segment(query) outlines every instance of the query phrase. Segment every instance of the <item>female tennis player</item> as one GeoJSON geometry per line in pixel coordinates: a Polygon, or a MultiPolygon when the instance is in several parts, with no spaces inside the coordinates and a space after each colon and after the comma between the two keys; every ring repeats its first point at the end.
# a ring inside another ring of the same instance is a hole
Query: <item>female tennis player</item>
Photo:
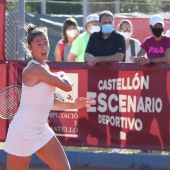
{"type": "Polygon", "coordinates": [[[60,78],[55,74],[51,72],[46,62],[47,61],[50,48],[49,43],[47,32],[47,28],[43,27],[38,27],[32,24],[28,24],[27,27],[28,36],[27,37],[28,48],[32,55],[32,60],[28,64],[23,71],[22,78],[23,82],[22,85],[22,89],[21,102],[17,113],[11,123],[9,127],[4,149],[8,153],[7,160],[7,170],[27,170],[29,166],[31,156],[34,152],[41,159],[53,170],[70,170],[70,166],[63,148],[52,130],[47,123],[48,119],[48,115],[52,107],[52,106],[56,109],[62,110],[67,109],[79,109],[85,107],[89,104],[93,104],[91,99],[84,98],[79,98],[75,99],[74,103],[62,102],[54,98],[55,89],[57,87],[65,91],[72,91],[72,86],[70,82],[64,74],[60,78]]]}

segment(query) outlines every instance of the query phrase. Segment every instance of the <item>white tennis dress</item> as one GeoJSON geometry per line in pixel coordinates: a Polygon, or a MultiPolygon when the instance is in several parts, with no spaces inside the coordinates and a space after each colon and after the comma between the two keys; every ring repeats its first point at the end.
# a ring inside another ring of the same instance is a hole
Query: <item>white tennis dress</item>
{"type": "MultiPolygon", "coordinates": [[[[10,124],[5,144],[4,150],[8,153],[18,156],[29,156],[31,155],[38,150],[43,146],[55,135],[52,129],[49,127],[48,122],[48,116],[53,104],[54,96],[55,91],[56,87],[47,84],[43,82],[40,82],[40,83],[31,87],[25,86],[23,83],[22,88],[21,102],[17,113],[14,118],[10,124]]],[[[41,64],[36,61],[34,60],[33,60],[29,62],[27,66],[30,64],[41,64]]]]}

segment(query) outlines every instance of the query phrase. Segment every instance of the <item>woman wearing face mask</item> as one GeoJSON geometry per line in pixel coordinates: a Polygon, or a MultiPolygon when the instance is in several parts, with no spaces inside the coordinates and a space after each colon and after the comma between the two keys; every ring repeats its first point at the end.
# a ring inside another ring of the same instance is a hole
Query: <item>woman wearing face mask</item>
{"type": "Polygon", "coordinates": [[[64,22],[62,29],[62,39],[57,43],[54,54],[55,56],[55,61],[67,61],[67,57],[73,42],[79,34],[80,32],[78,28],[78,24],[76,20],[73,18],[67,18],[64,22]]]}
{"type": "Polygon", "coordinates": [[[170,59],[170,37],[163,35],[164,27],[164,21],[162,17],[158,15],[153,15],[150,19],[150,28],[153,35],[154,36],[145,39],[145,41],[141,44],[141,48],[137,55],[136,62],[137,64],[141,65],[157,63],[163,62],[162,63],[168,62],[170,59]],[[147,54],[147,58],[143,57],[146,53],[147,54]]]}
{"type": "Polygon", "coordinates": [[[126,54],[124,60],[124,62],[129,63],[134,63],[135,61],[135,57],[138,52],[139,52],[140,48],[140,44],[141,44],[139,40],[132,38],[131,39],[132,31],[133,27],[131,21],[129,20],[122,20],[119,25],[119,29],[120,33],[124,36],[126,45],[126,54]]]}

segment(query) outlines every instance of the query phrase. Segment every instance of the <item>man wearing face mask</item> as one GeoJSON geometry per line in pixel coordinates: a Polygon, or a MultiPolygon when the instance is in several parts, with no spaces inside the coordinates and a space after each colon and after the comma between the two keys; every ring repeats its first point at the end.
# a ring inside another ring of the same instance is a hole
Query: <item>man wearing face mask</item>
{"type": "Polygon", "coordinates": [[[101,29],[101,31],[99,32],[93,33],[90,37],[86,50],[85,56],[85,60],[89,66],[92,66],[100,62],[120,62],[123,60],[125,52],[125,40],[123,36],[115,30],[114,31],[113,18],[113,14],[109,11],[104,11],[100,13],[99,18],[99,22],[101,29]]]}
{"type": "Polygon", "coordinates": [[[72,62],[84,62],[84,53],[88,42],[91,34],[95,32],[99,32],[100,31],[99,20],[99,16],[96,14],[91,14],[89,15],[88,15],[86,19],[86,23],[85,28],[86,26],[86,31],[82,33],[74,40],[70,51],[67,58],[67,61],[72,62]]]}
{"type": "Polygon", "coordinates": [[[140,50],[140,46],[141,44],[139,40],[132,38],[131,37],[133,28],[132,24],[130,20],[122,20],[119,25],[119,29],[120,33],[124,36],[126,44],[126,54],[123,61],[127,63],[134,63],[135,61],[135,57],[139,51],[140,50]]]}
{"type": "Polygon", "coordinates": [[[150,28],[153,35],[154,36],[145,39],[145,41],[141,44],[141,48],[137,55],[136,62],[137,64],[141,65],[157,63],[163,62],[164,63],[169,61],[170,59],[170,37],[163,35],[164,27],[164,21],[162,17],[158,15],[153,15],[150,19],[150,28]],[[146,53],[147,54],[147,58],[143,57],[146,53]]]}

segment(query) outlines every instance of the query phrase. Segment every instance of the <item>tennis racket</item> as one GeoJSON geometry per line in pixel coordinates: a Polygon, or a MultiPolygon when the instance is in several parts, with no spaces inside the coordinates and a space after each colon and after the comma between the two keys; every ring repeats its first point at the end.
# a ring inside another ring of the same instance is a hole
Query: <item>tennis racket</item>
{"type": "Polygon", "coordinates": [[[12,119],[15,115],[17,111],[20,104],[21,93],[22,91],[22,86],[18,85],[10,85],[12,86],[7,86],[7,87],[0,91],[0,118],[5,119],[12,119]]]}

